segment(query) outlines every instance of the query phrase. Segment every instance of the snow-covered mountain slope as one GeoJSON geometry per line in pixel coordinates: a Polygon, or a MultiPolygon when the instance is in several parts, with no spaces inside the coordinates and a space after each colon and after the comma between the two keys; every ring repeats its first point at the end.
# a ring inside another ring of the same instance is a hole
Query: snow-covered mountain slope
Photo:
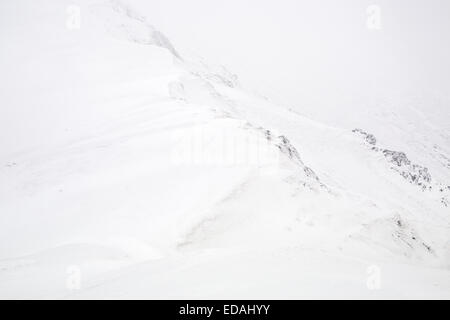
{"type": "Polygon", "coordinates": [[[0,298],[203,298],[410,297],[450,298],[450,150],[448,129],[419,111],[378,115],[374,121],[362,120],[353,128],[325,125],[246,91],[232,72],[186,57],[143,17],[121,1],[21,1],[1,2],[1,27],[0,188],[0,298]],[[379,269],[381,286],[374,289],[366,282],[379,269]],[[79,28],[70,21],[80,10],[79,28]],[[385,124],[398,129],[382,131],[385,124]]]}

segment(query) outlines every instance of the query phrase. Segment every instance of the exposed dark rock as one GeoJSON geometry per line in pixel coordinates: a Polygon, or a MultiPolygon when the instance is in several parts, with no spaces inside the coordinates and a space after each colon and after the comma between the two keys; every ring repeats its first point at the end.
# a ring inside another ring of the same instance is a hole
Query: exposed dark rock
{"type": "Polygon", "coordinates": [[[428,245],[424,243],[421,244],[430,252],[433,252],[431,247],[428,245]]]}
{"type": "Polygon", "coordinates": [[[316,180],[319,181],[319,178],[318,177],[312,169],[306,166],[304,167],[304,171],[307,176],[316,180]]]}
{"type": "Polygon", "coordinates": [[[372,145],[376,145],[377,140],[376,139],[374,135],[366,132],[360,129],[353,129],[352,132],[361,134],[362,135],[365,137],[365,141],[368,143],[372,145]]]}
{"type": "Polygon", "coordinates": [[[279,142],[276,144],[280,151],[288,155],[290,157],[289,158],[293,159],[302,163],[300,156],[297,150],[296,149],[285,136],[279,136],[278,138],[279,142]]]}
{"type": "Polygon", "coordinates": [[[351,132],[357,133],[363,136],[365,140],[368,144],[372,145],[371,150],[377,152],[381,151],[384,156],[388,162],[394,164],[395,166],[391,168],[400,174],[404,178],[411,183],[416,185],[420,187],[424,190],[428,189],[431,190],[432,188],[430,185],[432,178],[427,168],[417,164],[413,164],[404,152],[385,149],[381,149],[375,146],[376,142],[375,136],[364,131],[360,129],[355,129],[351,132]]]}
{"type": "Polygon", "coordinates": [[[310,168],[304,165],[304,164],[297,149],[294,147],[287,137],[283,135],[279,136],[274,136],[271,131],[261,127],[260,126],[259,130],[263,131],[264,134],[267,140],[273,143],[282,153],[286,155],[292,160],[296,163],[303,168],[303,171],[307,177],[319,182],[321,186],[324,186],[320,181],[316,173],[310,168]]]}
{"type": "Polygon", "coordinates": [[[382,151],[384,155],[389,161],[394,163],[398,166],[406,165],[410,165],[411,163],[404,152],[401,152],[393,151],[385,149],[385,150],[382,151]]]}

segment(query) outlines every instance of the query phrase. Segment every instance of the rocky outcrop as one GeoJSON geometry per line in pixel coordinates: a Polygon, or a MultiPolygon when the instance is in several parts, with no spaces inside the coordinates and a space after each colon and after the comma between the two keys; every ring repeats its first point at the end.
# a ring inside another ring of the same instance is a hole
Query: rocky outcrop
{"type": "Polygon", "coordinates": [[[366,143],[370,146],[373,151],[377,152],[381,152],[388,163],[392,165],[391,169],[397,172],[405,179],[409,182],[416,185],[420,187],[424,190],[428,189],[431,190],[432,188],[431,181],[432,183],[432,177],[428,170],[428,168],[414,163],[410,160],[404,152],[380,148],[376,146],[377,141],[375,136],[360,129],[355,129],[351,131],[363,136],[366,143]]]}
{"type": "MultiPolygon", "coordinates": [[[[427,167],[417,164],[412,162],[404,152],[391,150],[382,148],[376,146],[377,142],[375,136],[360,129],[354,129],[352,132],[362,136],[368,147],[374,152],[381,153],[389,165],[391,169],[401,175],[406,181],[419,187],[424,191],[426,190],[435,192],[439,194],[438,198],[442,206],[447,207],[449,206],[450,189],[449,185],[434,181],[427,167]]],[[[437,146],[433,147],[436,151],[437,146]]]]}
{"type": "Polygon", "coordinates": [[[386,159],[391,163],[395,165],[392,169],[400,173],[400,175],[410,182],[417,185],[422,187],[424,189],[428,188],[432,188],[430,184],[432,179],[430,174],[427,168],[417,164],[413,164],[408,158],[404,152],[393,151],[385,149],[382,152],[386,159]]]}
{"type": "Polygon", "coordinates": [[[282,154],[286,155],[289,159],[302,168],[303,173],[307,178],[311,180],[319,183],[321,187],[326,187],[320,181],[320,180],[316,173],[309,167],[305,165],[301,159],[299,152],[286,136],[282,135],[275,135],[269,130],[263,128],[259,128],[264,134],[267,140],[274,144],[278,148],[282,154]]]}

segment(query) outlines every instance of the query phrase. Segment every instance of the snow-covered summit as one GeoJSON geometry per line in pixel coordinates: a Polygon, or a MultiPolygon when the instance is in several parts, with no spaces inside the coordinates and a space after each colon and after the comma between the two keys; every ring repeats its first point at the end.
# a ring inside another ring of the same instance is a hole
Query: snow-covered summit
{"type": "Polygon", "coordinates": [[[112,36],[122,40],[131,41],[139,44],[159,46],[168,50],[176,57],[180,59],[180,56],[166,36],[146,21],[146,18],[135,11],[128,5],[119,0],[111,0],[110,2],[94,5],[90,8],[94,14],[98,16],[99,20],[103,22],[108,31],[112,36]]]}

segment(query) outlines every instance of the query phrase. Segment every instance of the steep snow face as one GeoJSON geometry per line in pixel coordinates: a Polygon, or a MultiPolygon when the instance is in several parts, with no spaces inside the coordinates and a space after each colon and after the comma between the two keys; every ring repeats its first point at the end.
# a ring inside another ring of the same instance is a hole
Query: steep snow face
{"type": "Polygon", "coordinates": [[[106,28],[110,34],[118,39],[134,42],[139,44],[152,45],[158,46],[169,50],[175,57],[180,58],[180,57],[173,46],[164,34],[157,30],[147,22],[145,17],[140,15],[129,6],[119,0],[115,0],[105,4],[101,4],[91,7],[91,10],[99,17],[100,21],[104,22],[106,28]]]}
{"type": "Polygon", "coordinates": [[[400,136],[379,136],[363,126],[354,130],[324,125],[246,91],[232,72],[180,54],[166,37],[124,3],[117,1],[50,1],[43,4],[22,0],[1,5],[1,90],[0,145],[0,297],[124,297],[183,298],[254,297],[265,298],[332,297],[420,297],[424,291],[431,292],[429,297],[450,297],[449,153],[445,128],[437,127],[430,134],[417,113],[409,119],[414,127],[410,140],[404,141],[404,125],[400,136]],[[374,293],[366,284],[367,267],[380,268],[389,284],[374,293]],[[66,19],[79,12],[80,27],[68,27],[66,19]],[[82,284],[73,284],[73,274],[82,274],[82,284]],[[217,271],[227,275],[217,280],[217,271]],[[405,286],[406,276],[413,284],[405,286]],[[192,291],[194,282],[200,289],[192,291]]]}

